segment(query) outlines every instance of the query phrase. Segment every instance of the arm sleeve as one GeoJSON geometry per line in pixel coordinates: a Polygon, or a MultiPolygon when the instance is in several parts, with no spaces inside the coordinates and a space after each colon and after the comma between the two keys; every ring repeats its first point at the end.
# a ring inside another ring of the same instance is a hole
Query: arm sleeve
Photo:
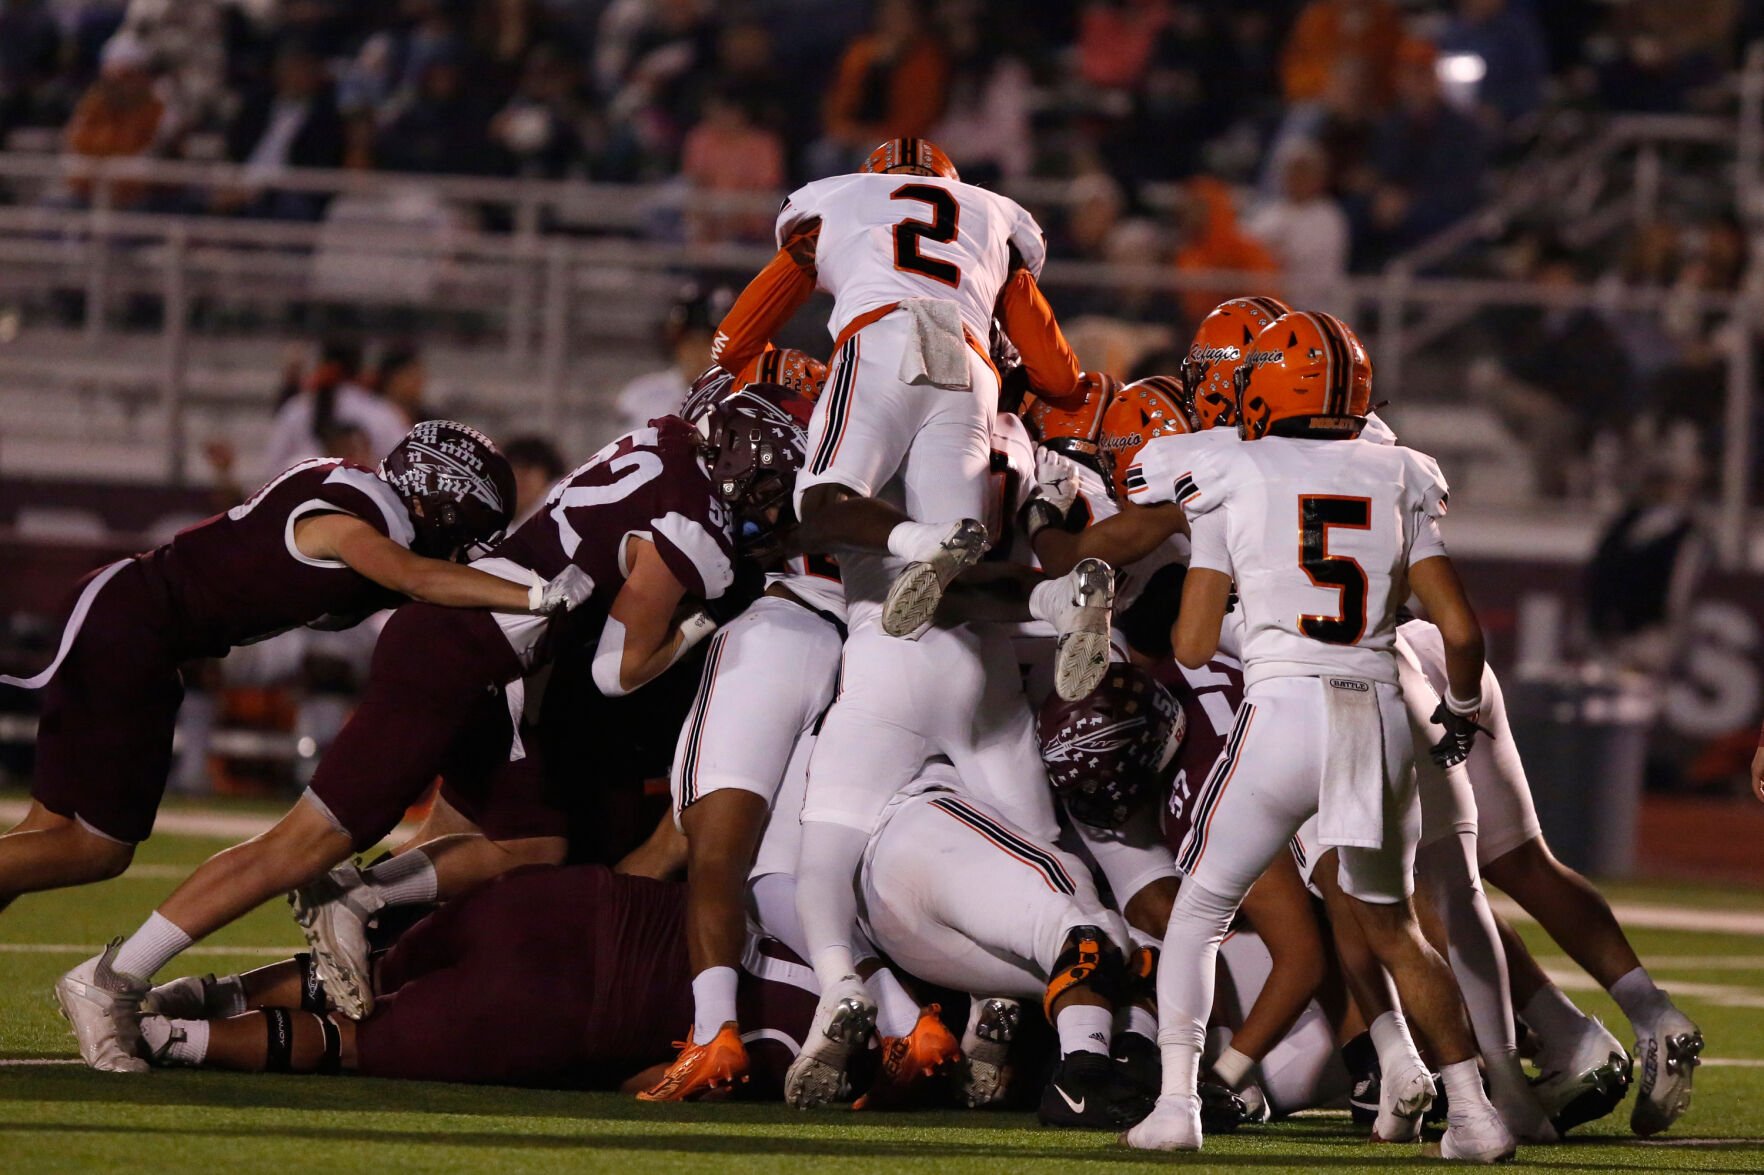
{"type": "Polygon", "coordinates": [[[812,259],[812,242],[806,246],[809,263],[806,269],[802,263],[804,247],[799,238],[792,238],[744,289],[720,324],[712,343],[711,358],[726,370],[740,372],[764,351],[773,336],[815,292],[816,280],[812,259]]]}
{"type": "Polygon", "coordinates": [[[1212,570],[1229,576],[1234,575],[1228,547],[1225,514],[1221,511],[1211,511],[1191,521],[1191,541],[1192,545],[1189,568],[1212,570]]]}
{"type": "Polygon", "coordinates": [[[1056,404],[1072,395],[1079,382],[1080,366],[1035,278],[1027,268],[1017,268],[1008,278],[998,301],[999,316],[1006,334],[1018,349],[1032,386],[1037,394],[1056,404]]]}

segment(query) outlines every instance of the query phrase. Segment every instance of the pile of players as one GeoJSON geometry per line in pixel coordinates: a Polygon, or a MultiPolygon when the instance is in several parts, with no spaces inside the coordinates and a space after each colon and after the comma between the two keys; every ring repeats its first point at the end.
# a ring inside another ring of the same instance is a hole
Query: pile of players
{"type": "Polygon", "coordinates": [[[1685,1111],[1702,1036],[1647,975],[1602,898],[1544,846],[1479,630],[1440,535],[1447,485],[1432,460],[1400,445],[1372,412],[1372,364],[1340,320],[1256,296],[1228,300],[1202,322],[1179,372],[1126,384],[1081,370],[1039,289],[1041,231],[1018,205],[963,182],[940,149],[910,138],[882,144],[859,173],[809,184],[779,213],[779,253],[738,299],[686,404],[595,454],[508,536],[513,479],[494,445],[464,424],[423,423],[374,472],[327,460],[295,466],[236,508],[81,582],[53,665],[20,685],[45,694],[31,815],[0,841],[0,899],[116,875],[151,829],[171,753],[180,664],[300,624],[347,624],[392,604],[362,701],[292,810],[270,830],[205,862],[137,930],[63,976],[55,992],[90,1066],[123,1073],[164,1065],[626,1088],[647,1101],[778,1095],[796,1107],[1035,1104],[1046,1124],[1121,1130],[1134,1148],[1199,1149],[1204,1132],[1344,1103],[1383,1141],[1416,1141],[1430,1112],[1443,1115],[1442,1156],[1492,1162],[1615,1109],[1640,1069],[1631,1125],[1653,1135],[1685,1111]],[[670,817],[621,866],[571,865],[555,780],[593,788],[592,766],[558,756],[589,708],[674,672],[698,675],[672,760],[670,817]],[[191,943],[286,893],[310,952],[245,975],[153,981],[191,943]],[[1482,876],[1498,883],[1613,995],[1634,1028],[1634,1056],[1549,980],[1483,897],[1482,876]],[[818,287],[833,294],[831,365],[767,342],[818,287]],[[349,860],[380,842],[440,776],[442,789],[422,830],[370,867],[349,860]]]}

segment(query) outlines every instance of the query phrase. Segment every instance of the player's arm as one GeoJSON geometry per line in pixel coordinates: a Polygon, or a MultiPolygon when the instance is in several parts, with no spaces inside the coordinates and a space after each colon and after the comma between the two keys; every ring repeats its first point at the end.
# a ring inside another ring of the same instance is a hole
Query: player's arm
{"type": "Polygon", "coordinates": [[[817,217],[794,224],[774,258],[748,283],[718,327],[711,349],[711,359],[729,372],[741,372],[763,352],[771,339],[815,292],[817,277],[815,255],[821,223],[817,217]]]}
{"type": "Polygon", "coordinates": [[[603,694],[620,697],[637,689],[660,675],[714,628],[714,623],[698,612],[677,625],[675,618],[687,591],[651,541],[633,537],[627,540],[627,564],[631,569],[609,610],[592,664],[592,677],[603,694]]]}
{"type": "Polygon", "coordinates": [[[1181,607],[1172,632],[1172,648],[1176,660],[1186,668],[1198,669],[1206,665],[1217,651],[1222,624],[1227,613],[1232,582],[1231,577],[1211,568],[1191,567],[1184,581],[1181,607]]]}
{"type": "Polygon", "coordinates": [[[360,519],[340,512],[311,516],[295,523],[294,543],[307,558],[340,561],[372,582],[417,601],[452,607],[474,607],[516,612],[541,611],[545,587],[534,588],[451,562],[421,556],[396,543],[360,519]]]}
{"type": "Polygon", "coordinates": [[[1241,911],[1267,947],[1274,963],[1267,981],[1232,1040],[1231,1047],[1257,1062],[1292,1028],[1323,980],[1325,967],[1324,944],[1307,891],[1290,854],[1282,851],[1245,897],[1241,911]]]}
{"type": "Polygon", "coordinates": [[[1181,507],[1173,502],[1141,507],[1123,501],[1119,512],[1074,534],[1047,528],[1036,534],[1035,551],[1044,568],[1052,575],[1063,574],[1084,557],[1100,558],[1114,567],[1125,567],[1149,555],[1173,535],[1187,532],[1188,525],[1181,507]]]}
{"type": "Polygon", "coordinates": [[[1447,734],[1430,751],[1442,768],[1466,759],[1477,730],[1476,720],[1482,706],[1481,685],[1485,662],[1483,631],[1449,557],[1443,553],[1421,559],[1409,567],[1409,587],[1440,632],[1445,652],[1448,689],[1432,719],[1444,727],[1447,734]]]}
{"type": "Polygon", "coordinates": [[[1036,279],[1028,268],[1017,264],[1004,284],[997,301],[997,314],[1006,334],[1017,348],[1036,394],[1056,404],[1071,400],[1079,387],[1082,373],[1076,356],[1065,337],[1036,279]]]}

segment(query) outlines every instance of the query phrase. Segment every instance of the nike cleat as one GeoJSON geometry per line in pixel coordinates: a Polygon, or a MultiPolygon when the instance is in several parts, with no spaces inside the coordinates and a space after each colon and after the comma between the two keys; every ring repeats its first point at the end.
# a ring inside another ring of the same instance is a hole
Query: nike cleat
{"type": "Polygon", "coordinates": [[[1137,1124],[1120,1136],[1120,1142],[1131,1149],[1170,1151],[1198,1151],[1202,1149],[1203,1131],[1199,1099],[1193,1096],[1165,1095],[1158,1098],[1151,1113],[1137,1124]]]}
{"type": "Polygon", "coordinates": [[[1517,1147],[1514,1137],[1507,1128],[1499,1112],[1484,1099],[1480,1104],[1454,1114],[1439,1144],[1440,1158],[1486,1164],[1510,1160],[1515,1156],[1517,1147]]]}
{"type": "Polygon", "coordinates": [[[964,1058],[961,1089],[966,1104],[972,1109],[992,1106],[1002,1101],[1006,1093],[1008,1056],[1021,1018],[1021,1006],[1017,1000],[1005,997],[990,997],[979,1002],[978,1015],[973,1017],[960,1045],[964,1058]]]}
{"type": "Polygon", "coordinates": [[[1123,1078],[1118,1068],[1106,1053],[1080,1051],[1069,1053],[1063,1057],[1044,1091],[1039,1110],[1039,1119],[1044,1125],[1092,1129],[1120,1130],[1143,1118],[1151,1109],[1152,1101],[1123,1078]]]}
{"type": "Polygon", "coordinates": [[[145,1073],[150,1065],[137,1054],[141,1041],[138,1019],[141,1004],[150,987],[146,980],[113,971],[113,962],[123,940],[113,939],[101,954],[83,962],[62,976],[54,986],[54,995],[63,1015],[72,1027],[83,1061],[94,1070],[108,1072],[145,1073]]]}
{"type": "Polygon", "coordinates": [[[374,1006],[367,927],[370,918],[385,906],[358,866],[351,861],[332,870],[326,876],[290,893],[288,900],[294,917],[305,936],[316,973],[334,1009],[355,1021],[370,1015],[374,1006]]]}
{"type": "Polygon", "coordinates": [[[1669,1005],[1646,1025],[1637,1026],[1636,1058],[1639,1074],[1636,1102],[1632,1109],[1631,1128],[1637,1135],[1648,1137],[1666,1130],[1690,1107],[1693,1074],[1704,1048],[1704,1038],[1695,1024],[1675,1007],[1669,1005]]]}
{"type": "Polygon", "coordinates": [[[937,550],[924,559],[910,563],[897,576],[888,592],[883,605],[882,626],[885,634],[896,637],[911,637],[931,621],[949,584],[963,571],[978,562],[988,547],[988,533],[983,523],[968,519],[952,524],[937,550]]]}
{"type": "Polygon", "coordinates": [[[1080,561],[1066,577],[1070,585],[1069,603],[1056,623],[1055,691],[1063,700],[1074,701],[1086,697],[1097,688],[1108,668],[1110,653],[1110,633],[1115,592],[1115,578],[1112,568],[1101,559],[1087,558],[1080,561]]]}
{"type": "Polygon", "coordinates": [[[837,1098],[844,1086],[851,1057],[867,1043],[875,1028],[876,1006],[857,976],[849,974],[822,996],[802,1050],[785,1074],[785,1103],[799,1109],[817,1108],[837,1098]]]}
{"type": "Polygon", "coordinates": [[[674,1102],[717,1099],[728,1095],[736,1086],[749,1081],[749,1058],[736,1026],[726,1022],[708,1044],[700,1045],[694,1043],[691,1029],[685,1041],[677,1044],[680,1051],[661,1078],[652,1087],[637,1094],[637,1100],[649,1102],[674,1102]]]}
{"type": "Polygon", "coordinates": [[[1111,1049],[1113,1059],[1124,1079],[1147,1096],[1155,1099],[1161,1091],[1161,1052],[1156,1042],[1136,1032],[1122,1032],[1115,1037],[1111,1049]]]}
{"type": "Polygon", "coordinates": [[[911,1032],[905,1037],[882,1037],[880,1070],[869,1091],[854,1103],[854,1110],[885,1110],[906,1108],[924,1100],[927,1089],[937,1078],[955,1070],[962,1062],[962,1051],[956,1039],[942,1022],[940,1005],[932,1004],[923,1008],[911,1032]]]}
{"type": "Polygon", "coordinates": [[[1561,1061],[1562,1051],[1550,1047],[1538,1057],[1542,1072],[1532,1086],[1559,1135],[1564,1135],[1572,1128],[1610,1115],[1626,1096],[1632,1081],[1633,1061],[1618,1041],[1596,1018],[1587,1018],[1578,1037],[1561,1061]]]}

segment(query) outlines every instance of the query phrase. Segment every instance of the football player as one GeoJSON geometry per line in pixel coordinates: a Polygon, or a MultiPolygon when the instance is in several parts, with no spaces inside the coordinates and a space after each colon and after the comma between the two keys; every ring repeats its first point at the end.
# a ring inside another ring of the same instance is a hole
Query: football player
{"type": "Polygon", "coordinates": [[[570,606],[586,594],[573,579],[517,584],[455,562],[501,535],[514,509],[514,479],[507,462],[487,437],[462,424],[437,419],[420,424],[372,470],[329,459],[307,460],[280,474],[242,504],[181,532],[164,546],[93,572],[78,587],[52,664],[29,679],[0,677],[0,685],[44,691],[31,810],[0,842],[0,908],[25,893],[101,880],[121,873],[152,829],[171,763],[173,734],[183,693],[179,664],[192,658],[215,657],[299,625],[342,629],[409,598],[440,607],[499,609],[513,615],[549,614],[570,606]]]}
{"type": "MultiPolygon", "coordinates": [[[[358,1022],[331,1012],[324,986],[307,955],[239,975],[182,978],[153,989],[143,1000],[142,1036],[153,1064],[249,1071],[337,1074],[490,1084],[642,1089],[670,1055],[670,1038],[691,1004],[684,926],[684,886],[615,873],[600,865],[526,870],[496,880],[424,917],[374,961],[375,1011],[358,1022]]],[[[784,1067],[804,1034],[815,1002],[809,969],[756,941],[744,958],[739,999],[745,1019],[756,1027],[754,1091],[776,1097],[784,1067]]]]}
{"type": "Polygon", "coordinates": [[[1396,981],[1406,1007],[1435,1048],[1451,1104],[1442,1155],[1484,1161],[1509,1157],[1516,1143],[1482,1089],[1475,1046],[1450,969],[1420,934],[1410,903],[1415,835],[1411,743],[1394,654],[1394,612],[1412,589],[1441,628],[1451,672],[1438,717],[1447,730],[1439,754],[1468,753],[1481,703],[1482,635],[1438,533],[1447,488],[1433,461],[1412,451],[1358,440],[1371,406],[1371,365],[1356,337],[1332,315],[1299,312],[1283,316],[1261,331],[1236,375],[1239,442],[1209,443],[1221,430],[1154,441],[1141,450],[1126,479],[1140,500],[1180,507],[1189,521],[1193,551],[1173,640],[1177,661],[1195,669],[1212,660],[1235,582],[1244,616],[1246,693],[1227,749],[1196,796],[1194,821],[1177,861],[1187,875],[1171,915],[1158,975],[1163,1091],[1152,1114],[1123,1137],[1136,1149],[1199,1149],[1203,1138],[1196,1081],[1212,1002],[1216,951],[1245,892],[1315,810],[1323,843],[1337,845],[1343,888],[1374,952],[1396,981]]]}
{"type": "MultiPolygon", "coordinates": [[[[678,417],[665,417],[608,445],[553,490],[544,509],[477,563],[479,569],[526,586],[568,573],[592,586],[591,596],[568,615],[553,619],[407,605],[391,618],[376,648],[367,691],[296,806],[269,832],[216,856],[195,872],[136,933],[65,975],[55,987],[89,1065],[140,1072],[133,1050],[139,1000],[152,976],[184,948],[277,894],[305,886],[346,858],[378,842],[465,743],[476,754],[488,739],[506,746],[509,761],[525,758],[517,726],[524,699],[523,677],[545,666],[560,646],[593,647],[593,679],[605,695],[619,695],[638,688],[667,669],[713,627],[701,610],[676,619],[683,600],[715,600],[733,582],[737,531],[758,539],[769,533],[787,501],[788,479],[752,476],[753,434],[762,434],[791,471],[800,456],[801,432],[733,406],[713,414],[710,441],[678,417]]],[[[508,854],[471,851],[431,859],[407,888],[445,897],[450,883],[470,885],[511,864],[508,854]]],[[[333,951],[322,921],[307,917],[349,1010],[366,1011],[372,998],[356,952],[333,951]]]]}

